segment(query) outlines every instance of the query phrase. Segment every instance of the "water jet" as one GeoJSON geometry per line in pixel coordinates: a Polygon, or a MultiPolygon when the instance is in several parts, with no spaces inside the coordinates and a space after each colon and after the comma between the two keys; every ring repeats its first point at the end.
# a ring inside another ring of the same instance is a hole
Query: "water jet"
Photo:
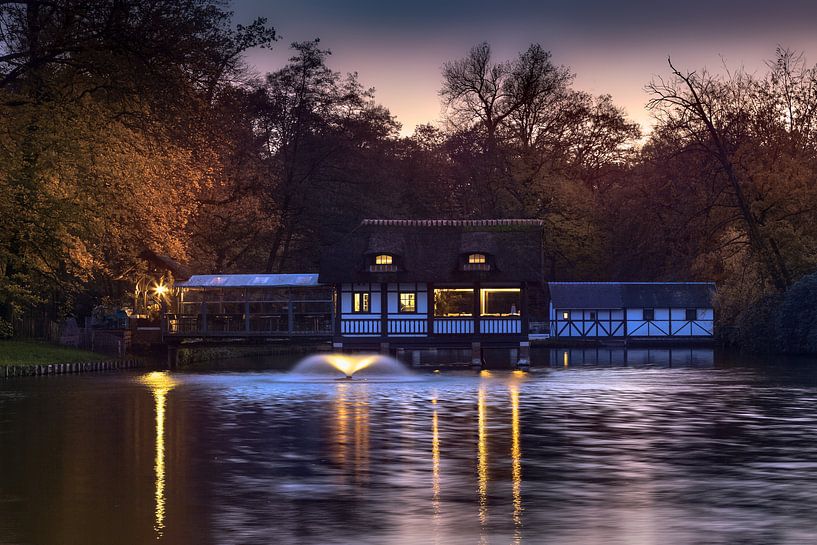
{"type": "Polygon", "coordinates": [[[296,365],[292,372],[296,374],[312,375],[333,374],[339,373],[343,376],[334,379],[340,381],[354,380],[362,371],[365,376],[377,375],[396,376],[404,376],[412,373],[398,360],[385,355],[373,354],[353,354],[331,353],[329,354],[319,354],[307,357],[296,365]]]}

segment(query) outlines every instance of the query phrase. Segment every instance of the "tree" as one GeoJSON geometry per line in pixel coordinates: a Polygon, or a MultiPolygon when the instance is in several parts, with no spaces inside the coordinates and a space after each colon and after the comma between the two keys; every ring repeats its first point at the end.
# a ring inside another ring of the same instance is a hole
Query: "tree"
{"type": "Polygon", "coordinates": [[[151,1],[136,0],[51,2],[34,0],[0,3],[0,114],[4,120],[0,137],[0,208],[9,218],[0,231],[0,315],[8,316],[13,309],[52,300],[52,314],[70,306],[70,298],[79,290],[111,290],[113,282],[133,269],[139,253],[147,247],[184,258],[187,248],[185,227],[199,188],[206,186],[214,166],[221,160],[203,146],[202,130],[214,96],[231,80],[241,75],[240,52],[249,47],[270,45],[275,33],[261,21],[231,30],[228,15],[215,0],[151,1]]]}
{"type": "Polygon", "coordinates": [[[680,72],[670,61],[671,79],[654,81],[647,88],[654,95],[649,104],[659,115],[659,133],[672,133],[680,147],[671,153],[695,154],[702,168],[713,174],[710,184],[689,188],[710,193],[710,209],[718,212],[718,227],[725,246],[744,247],[762,268],[762,274],[776,291],[785,291],[797,277],[816,262],[807,220],[815,214],[813,114],[817,98],[808,88],[814,83],[814,72],[794,62],[790,52],[780,50],[771,72],[761,79],[741,72],[729,73],[723,78],[706,73],[680,72]]]}

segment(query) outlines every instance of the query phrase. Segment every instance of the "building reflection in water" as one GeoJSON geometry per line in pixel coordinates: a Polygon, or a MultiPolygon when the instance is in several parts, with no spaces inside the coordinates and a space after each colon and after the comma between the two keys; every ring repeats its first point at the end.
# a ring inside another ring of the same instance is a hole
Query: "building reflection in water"
{"type": "Polygon", "coordinates": [[[368,389],[366,384],[352,384],[338,382],[337,387],[337,392],[334,403],[335,409],[334,442],[335,463],[345,469],[351,460],[356,482],[363,482],[368,481],[369,469],[369,454],[370,446],[368,389]]]}
{"type": "Polygon", "coordinates": [[[639,348],[621,346],[617,347],[575,347],[563,349],[552,349],[549,354],[551,367],[602,366],[626,366],[639,367],[643,366],[709,368],[714,367],[714,352],[712,348],[692,346],[688,347],[645,347],[639,348]]]}
{"type": "Polygon", "coordinates": [[[521,461],[522,453],[521,448],[520,425],[519,402],[519,385],[515,383],[509,385],[510,391],[512,424],[511,428],[512,434],[511,449],[512,471],[512,487],[513,509],[514,535],[514,543],[521,543],[522,513],[522,495],[521,491],[522,479],[522,470],[521,461]]]}
{"type": "Polygon", "coordinates": [[[154,398],[155,408],[155,455],[154,459],[155,489],[154,500],[155,504],[154,527],[158,539],[163,535],[165,526],[166,507],[165,488],[166,473],[165,464],[165,445],[166,441],[165,432],[167,393],[177,384],[168,372],[151,372],[141,377],[141,382],[150,388],[154,398]]]}

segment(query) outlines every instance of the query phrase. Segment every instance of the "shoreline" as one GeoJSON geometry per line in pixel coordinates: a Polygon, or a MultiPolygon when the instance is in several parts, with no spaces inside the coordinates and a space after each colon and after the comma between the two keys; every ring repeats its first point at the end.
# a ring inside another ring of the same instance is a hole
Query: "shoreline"
{"type": "Polygon", "coordinates": [[[143,359],[133,358],[124,359],[104,360],[89,362],[43,364],[13,364],[0,366],[0,377],[5,379],[18,377],[72,374],[142,368],[146,363],[143,359]]]}

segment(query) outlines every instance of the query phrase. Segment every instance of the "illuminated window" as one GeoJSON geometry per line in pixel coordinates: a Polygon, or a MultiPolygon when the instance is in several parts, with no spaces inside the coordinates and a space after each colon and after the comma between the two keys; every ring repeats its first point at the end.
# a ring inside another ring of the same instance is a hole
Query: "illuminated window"
{"type": "Polygon", "coordinates": [[[648,321],[653,321],[654,319],[654,309],[650,308],[646,308],[642,310],[643,314],[643,320],[648,321]]]}
{"type": "Polygon", "coordinates": [[[568,311],[563,311],[562,314],[562,319],[565,320],[569,320],[569,318],[570,316],[568,311]]]}
{"type": "Polygon", "coordinates": [[[485,289],[481,290],[481,315],[486,316],[519,316],[521,312],[521,290],[518,288],[500,288],[498,289],[485,289]]]}
{"type": "Polygon", "coordinates": [[[468,255],[468,264],[483,264],[487,263],[487,259],[485,254],[476,253],[468,255]]]}
{"type": "Polygon", "coordinates": [[[434,289],[434,315],[437,317],[468,317],[473,316],[474,310],[474,289],[434,289]]]}
{"type": "Polygon", "coordinates": [[[697,320],[697,309],[693,308],[687,308],[685,312],[686,321],[693,321],[697,320]]]}
{"type": "Polygon", "coordinates": [[[380,254],[375,257],[375,265],[393,265],[393,256],[385,254],[380,254]]]}
{"type": "Polygon", "coordinates": [[[413,292],[400,292],[399,295],[399,313],[412,313],[416,312],[416,294],[413,292]]]}
{"type": "Polygon", "coordinates": [[[368,313],[370,310],[370,292],[353,292],[353,306],[352,310],[356,313],[368,313]]]}

